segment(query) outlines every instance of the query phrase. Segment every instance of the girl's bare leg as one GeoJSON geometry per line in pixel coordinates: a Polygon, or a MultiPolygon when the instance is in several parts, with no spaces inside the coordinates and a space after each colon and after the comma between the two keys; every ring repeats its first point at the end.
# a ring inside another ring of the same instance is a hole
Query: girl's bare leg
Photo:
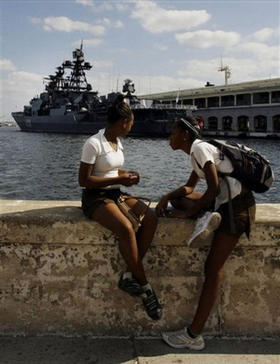
{"type": "MultiPolygon", "coordinates": [[[[218,296],[223,276],[223,268],[224,264],[239,240],[239,239],[223,233],[217,233],[213,240],[212,245],[205,264],[205,279],[195,316],[190,327],[191,332],[196,335],[200,334],[208,318],[218,296]]],[[[172,200],[171,203],[174,208],[180,210],[192,210],[196,203],[197,199],[201,198],[202,194],[193,192],[194,193],[182,198],[172,200]]]]}
{"type": "Polygon", "coordinates": [[[223,276],[223,267],[225,262],[238,242],[239,239],[223,233],[217,233],[213,240],[212,245],[205,264],[205,279],[196,313],[190,327],[191,332],[196,335],[200,334],[204,327],[206,321],[209,316],[212,309],[218,296],[223,276]]]}
{"type": "MultiPolygon", "coordinates": [[[[154,211],[148,209],[142,222],[142,224],[138,231],[136,235],[137,238],[138,250],[141,261],[143,259],[148,249],[152,242],[157,225],[157,217],[154,211]]],[[[127,204],[131,207],[134,213],[138,216],[144,211],[145,211],[146,205],[141,201],[132,198],[127,200],[127,204]]]]}
{"type": "Polygon", "coordinates": [[[136,236],[131,223],[121,212],[115,203],[108,203],[99,205],[92,215],[92,219],[113,232],[119,239],[119,249],[121,254],[127,265],[129,271],[131,272],[141,285],[147,284],[147,281],[144,270],[139,252],[137,243],[136,236]]]}

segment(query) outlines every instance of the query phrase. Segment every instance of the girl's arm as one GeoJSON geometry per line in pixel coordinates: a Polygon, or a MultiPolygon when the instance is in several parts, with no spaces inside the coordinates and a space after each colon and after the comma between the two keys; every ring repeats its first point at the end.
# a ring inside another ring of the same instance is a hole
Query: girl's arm
{"type": "MultiPolygon", "coordinates": [[[[187,211],[175,210],[171,210],[168,215],[169,217],[186,218],[191,217],[196,215],[203,209],[210,207],[212,203],[215,199],[217,194],[218,188],[218,184],[219,182],[216,167],[214,163],[210,161],[205,163],[203,170],[205,174],[207,185],[207,191],[203,194],[201,198],[193,200],[195,203],[193,207],[187,211]]],[[[192,184],[189,190],[193,191],[192,184]]]]}
{"type": "Polygon", "coordinates": [[[123,173],[117,177],[110,177],[112,178],[92,176],[91,174],[94,165],[82,162],[80,162],[79,175],[79,184],[81,187],[92,188],[100,188],[105,187],[111,185],[120,184],[126,186],[131,186],[137,183],[138,179],[136,175],[123,171],[123,173]]]}
{"type": "Polygon", "coordinates": [[[196,204],[192,210],[192,215],[196,215],[201,209],[209,208],[214,200],[215,200],[218,190],[219,186],[219,181],[216,166],[213,162],[209,161],[207,162],[206,162],[203,168],[207,185],[207,189],[200,199],[195,200],[196,204]]]}
{"type": "Polygon", "coordinates": [[[166,195],[165,195],[168,199],[169,200],[176,199],[191,194],[194,190],[199,178],[195,171],[193,170],[186,184],[171,192],[166,195]]]}
{"type": "Polygon", "coordinates": [[[156,207],[156,211],[158,215],[164,215],[166,208],[167,210],[168,201],[182,197],[192,193],[194,190],[199,178],[195,171],[192,171],[190,176],[187,182],[184,186],[179,187],[178,189],[174,190],[167,194],[163,196],[159,202],[156,207]]]}

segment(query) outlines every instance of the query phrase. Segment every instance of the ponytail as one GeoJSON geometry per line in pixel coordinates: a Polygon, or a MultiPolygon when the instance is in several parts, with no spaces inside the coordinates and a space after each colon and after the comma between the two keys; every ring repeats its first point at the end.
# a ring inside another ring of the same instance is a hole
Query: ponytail
{"type": "Polygon", "coordinates": [[[124,101],[124,95],[120,94],[119,94],[111,105],[108,110],[108,121],[111,125],[115,123],[119,120],[121,120],[125,119],[130,120],[133,114],[131,109],[129,105],[124,101]]]}

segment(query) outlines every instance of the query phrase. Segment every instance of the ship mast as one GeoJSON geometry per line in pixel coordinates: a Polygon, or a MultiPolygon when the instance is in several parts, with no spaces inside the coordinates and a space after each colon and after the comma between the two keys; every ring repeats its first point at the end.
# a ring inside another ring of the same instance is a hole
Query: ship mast
{"type": "Polygon", "coordinates": [[[223,65],[223,62],[221,57],[221,65],[219,69],[217,70],[221,72],[225,72],[225,84],[227,87],[228,83],[228,79],[230,78],[231,74],[231,70],[228,65],[223,65]]]}
{"type": "Polygon", "coordinates": [[[73,61],[67,60],[63,62],[61,66],[57,67],[56,75],[50,75],[44,79],[49,81],[46,87],[46,91],[63,91],[70,92],[68,91],[80,92],[84,90],[91,91],[92,89],[91,85],[87,81],[85,71],[91,69],[92,65],[88,62],[84,62],[84,54],[82,49],[84,44],[81,41],[81,46],[74,51],[73,52],[73,61]],[[66,77],[63,77],[65,73],[65,69],[70,69],[72,70],[70,75],[66,77]]]}
{"type": "Polygon", "coordinates": [[[71,76],[69,84],[69,89],[72,90],[79,92],[86,89],[86,90],[90,91],[92,86],[88,84],[86,79],[85,70],[90,70],[92,67],[89,62],[84,62],[84,54],[82,50],[83,45],[82,41],[81,44],[80,49],[76,49],[73,53],[73,61],[70,66],[65,65],[65,68],[71,68],[72,70],[71,76]]]}

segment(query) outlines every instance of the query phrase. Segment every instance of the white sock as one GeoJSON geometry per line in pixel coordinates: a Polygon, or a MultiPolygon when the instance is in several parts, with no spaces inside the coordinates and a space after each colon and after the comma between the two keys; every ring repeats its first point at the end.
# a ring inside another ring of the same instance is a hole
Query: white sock
{"type": "Polygon", "coordinates": [[[151,283],[147,283],[147,284],[142,286],[142,287],[144,291],[144,292],[148,290],[151,290],[152,292],[152,288],[150,284],[151,283]]]}
{"type": "Polygon", "coordinates": [[[132,279],[132,273],[130,272],[124,272],[123,275],[123,279],[132,279]]]}

